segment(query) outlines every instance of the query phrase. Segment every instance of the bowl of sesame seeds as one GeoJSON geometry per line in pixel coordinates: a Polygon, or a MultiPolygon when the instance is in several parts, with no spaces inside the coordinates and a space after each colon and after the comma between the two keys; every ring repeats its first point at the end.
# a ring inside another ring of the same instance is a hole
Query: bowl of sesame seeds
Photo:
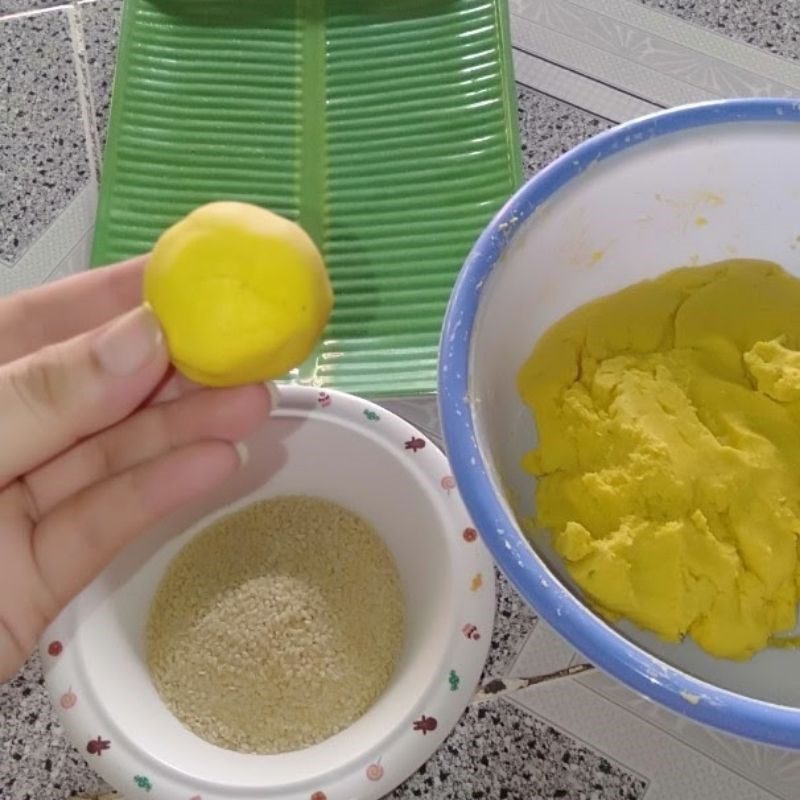
{"type": "Polygon", "coordinates": [[[71,739],[99,774],[128,798],[151,795],[163,800],[213,800],[279,797],[285,800],[376,799],[391,791],[433,754],[460,717],[478,683],[488,649],[494,611],[494,569],[457,492],[445,456],[425,435],[386,409],[350,394],[286,385],[269,422],[245,443],[248,461],[226,486],[166,522],[128,548],[49,626],[41,645],[48,688],[71,739]]]}

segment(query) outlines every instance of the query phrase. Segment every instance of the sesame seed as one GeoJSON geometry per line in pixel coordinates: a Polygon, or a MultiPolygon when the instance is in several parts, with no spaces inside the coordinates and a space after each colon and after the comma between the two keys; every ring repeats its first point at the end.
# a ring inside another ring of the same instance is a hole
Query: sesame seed
{"type": "Polygon", "coordinates": [[[286,496],[253,504],[218,520],[191,540],[170,563],[153,600],[146,630],[146,656],[151,676],[162,699],[176,717],[200,738],[224,748],[247,753],[273,754],[303,748],[326,739],[353,723],[377,700],[389,682],[403,643],[404,611],[397,567],[388,549],[371,525],[356,514],[330,501],[302,496],[286,496]]]}

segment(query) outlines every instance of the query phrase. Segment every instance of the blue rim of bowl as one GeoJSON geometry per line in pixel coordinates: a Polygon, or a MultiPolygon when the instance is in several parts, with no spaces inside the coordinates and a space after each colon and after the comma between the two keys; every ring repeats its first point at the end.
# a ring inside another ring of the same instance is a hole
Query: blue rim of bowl
{"type": "Polygon", "coordinates": [[[800,710],[742,696],[696,679],[648,653],[603,622],[551,572],[526,541],[491,474],[478,443],[472,406],[469,401],[471,336],[480,304],[482,289],[516,230],[528,219],[534,210],[592,164],[655,138],[716,124],[758,122],[800,122],[800,101],[791,99],[760,98],[716,101],[678,107],[624,123],[583,142],[535,175],[512,196],[481,234],[460,271],[447,308],[440,343],[438,380],[440,417],[445,445],[461,495],[491,554],[510,581],[543,618],[594,664],[636,691],[681,714],[724,731],[766,743],[797,749],[800,745],[800,710]]]}

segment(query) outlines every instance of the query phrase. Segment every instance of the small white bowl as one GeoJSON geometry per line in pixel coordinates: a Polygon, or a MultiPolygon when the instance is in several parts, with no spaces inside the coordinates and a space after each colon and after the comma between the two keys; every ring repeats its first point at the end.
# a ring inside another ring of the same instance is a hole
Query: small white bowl
{"type": "Polygon", "coordinates": [[[48,687],[70,737],[95,770],[128,798],[154,796],[162,800],[219,800],[279,797],[283,800],[371,800],[394,789],[433,753],[460,717],[477,683],[487,654],[494,613],[493,565],[462,504],[443,453],[409,424],[383,408],[344,393],[290,386],[281,388],[279,404],[268,423],[247,442],[251,458],[241,472],[222,490],[173,518],[130,547],[66,608],[43,636],[41,650],[48,687]],[[270,756],[235,753],[207,743],[182,726],[161,701],[151,681],[143,654],[144,628],[152,596],[171,558],[199,531],[216,518],[253,501],[287,494],[306,494],[339,502],[371,522],[392,552],[400,573],[406,613],[406,641],[393,677],[385,692],[361,718],[337,735],[304,750],[270,756]]]}
{"type": "Polygon", "coordinates": [[[668,644],[629,624],[609,625],[588,606],[544,534],[529,543],[517,519],[533,514],[534,481],[520,469],[521,456],[536,445],[536,429],[516,390],[516,375],[542,333],[561,317],[584,303],[680,266],[700,265],[734,257],[773,260],[800,277],[800,102],[794,99],[751,99],[724,101],[673,109],[618,126],[579,145],[532,178],[502,209],[480,237],[464,265],[450,301],[441,342],[439,384],[442,428],[453,470],[468,507],[498,565],[545,620],[594,663],[636,691],[702,723],[763,742],[800,749],[800,650],[766,649],[744,663],[713,658],[687,639],[680,645],[668,644]]]}

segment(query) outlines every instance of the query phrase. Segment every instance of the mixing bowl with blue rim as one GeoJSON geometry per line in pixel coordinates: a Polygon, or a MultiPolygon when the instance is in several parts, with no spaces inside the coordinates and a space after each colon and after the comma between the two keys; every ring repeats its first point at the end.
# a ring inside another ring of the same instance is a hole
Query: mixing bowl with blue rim
{"type": "Polygon", "coordinates": [[[706,103],[673,109],[623,124],[582,143],[533,177],[511,198],[483,232],[465,262],[451,296],[440,344],[439,399],[444,438],[458,486],[483,538],[496,561],[520,593],[554,629],[604,671],[637,692],[696,721],[761,742],[800,749],[800,649],[766,649],[744,663],[713,658],[687,639],[676,646],[626,623],[609,624],[586,604],[543,531],[527,539],[519,521],[533,514],[534,482],[520,467],[521,457],[536,444],[536,428],[516,389],[516,374],[542,333],[565,314],[588,301],[681,266],[702,265],[734,257],[769,260],[800,277],[800,101],[788,99],[747,99],[706,103]]]}

